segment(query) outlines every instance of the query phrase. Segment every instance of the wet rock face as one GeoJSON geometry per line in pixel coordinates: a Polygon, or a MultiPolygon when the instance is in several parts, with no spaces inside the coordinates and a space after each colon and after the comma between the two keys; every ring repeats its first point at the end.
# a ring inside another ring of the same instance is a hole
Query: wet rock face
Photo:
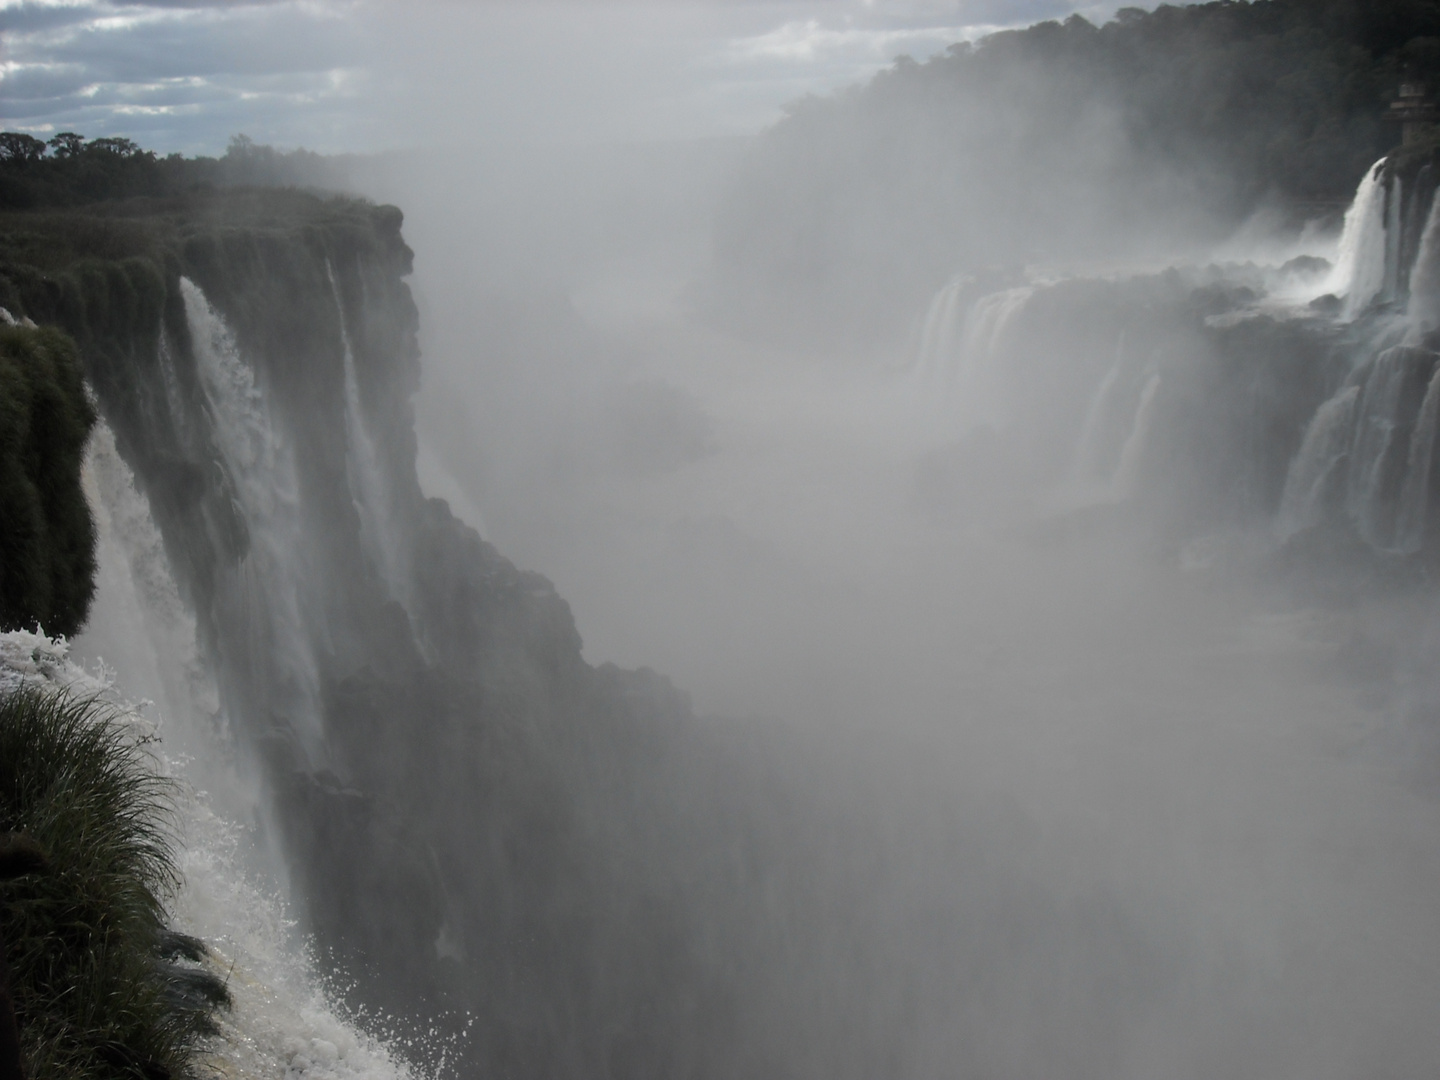
{"type": "Polygon", "coordinates": [[[580,806],[613,797],[635,745],[688,716],[688,702],[657,677],[594,671],[584,664],[570,609],[541,576],[521,572],[417,485],[411,396],[420,381],[416,310],[404,279],[412,265],[397,209],[279,192],[200,199],[126,224],[55,215],[14,225],[51,234],[51,259],[0,270],[0,287],[18,314],[70,329],[117,443],[147,495],[239,739],[266,774],[290,859],[321,948],[348,967],[369,1005],[405,1015],[488,1005],[487,1044],[522,1045],[533,1068],[566,1054],[565,1039],[598,1037],[607,1005],[570,978],[601,937],[629,940],[642,928],[615,920],[604,904],[582,917],[576,905],[587,882],[606,895],[649,888],[607,867],[580,806]],[[577,1020],[516,1035],[517,1016],[533,1027],[544,1000],[570,999],[577,1020]],[[78,234],[103,253],[65,247],[78,234]]]}

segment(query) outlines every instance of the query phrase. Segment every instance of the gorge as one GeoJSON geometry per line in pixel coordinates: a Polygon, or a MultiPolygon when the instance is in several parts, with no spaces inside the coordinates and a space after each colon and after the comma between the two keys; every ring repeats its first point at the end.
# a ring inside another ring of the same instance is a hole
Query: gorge
{"type": "Polygon", "coordinates": [[[1434,587],[1440,410],[1440,217],[1432,146],[1389,152],[1358,105],[1304,161],[1347,187],[1340,206],[1269,150],[1234,150],[1283,174],[1275,214],[1238,164],[1214,187],[1168,189],[1177,160],[1072,152],[1113,128],[1059,84],[1024,84],[1034,42],[1059,40],[1073,57],[1182,18],[1165,8],[1096,27],[1072,21],[924,65],[899,64],[866,92],[806,106],[753,144],[349,162],[347,196],[210,162],[182,182],[124,188],[123,199],[9,203],[0,215],[0,308],[73,340],[98,412],[83,480],[97,531],[97,591],[86,628],[66,645],[19,629],[3,636],[7,669],[96,692],[96,669],[149,714],[167,761],[189,782],[182,925],[243,962],[225,1069],[261,1077],[1144,1077],[1420,1075],[1440,1056],[1433,992],[1440,970],[1434,587]],[[930,116],[903,146],[906,92],[1005,67],[1054,136],[951,172],[930,116]],[[907,204],[854,147],[895,130],[895,162],[931,144],[939,160],[907,204]]]}

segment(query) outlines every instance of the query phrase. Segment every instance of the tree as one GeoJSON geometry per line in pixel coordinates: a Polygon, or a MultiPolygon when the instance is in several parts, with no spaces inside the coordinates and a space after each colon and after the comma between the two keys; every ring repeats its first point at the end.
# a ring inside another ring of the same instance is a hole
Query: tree
{"type": "Polygon", "coordinates": [[[56,158],[70,158],[79,155],[85,144],[85,138],[77,133],[69,132],[62,132],[50,139],[48,144],[56,158]]]}
{"type": "Polygon", "coordinates": [[[46,142],[27,134],[12,132],[2,132],[0,136],[0,159],[11,162],[24,163],[40,160],[46,154],[46,142]]]}

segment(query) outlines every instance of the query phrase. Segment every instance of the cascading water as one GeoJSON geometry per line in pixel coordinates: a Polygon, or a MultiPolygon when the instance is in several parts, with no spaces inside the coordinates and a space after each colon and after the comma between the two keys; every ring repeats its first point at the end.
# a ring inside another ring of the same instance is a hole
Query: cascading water
{"type": "Polygon", "coordinates": [[[1409,340],[1418,344],[1424,335],[1440,326],[1440,198],[1434,198],[1432,202],[1423,231],[1410,281],[1410,296],[1407,308],[1407,318],[1410,325],[1409,340]]]}
{"type": "Polygon", "coordinates": [[[1277,534],[1282,541],[1322,521],[1327,505],[1337,497],[1336,489],[1353,440],[1356,406],[1360,393],[1359,385],[1351,384],[1323,404],[1309,424],[1294,462],[1287,475],[1277,519],[1277,534]]]}
{"type": "Polygon", "coordinates": [[[1150,439],[1154,421],[1155,404],[1161,385],[1161,376],[1156,373],[1150,376],[1142,390],[1132,426],[1121,453],[1118,465],[1111,482],[1112,496],[1119,501],[1134,494],[1150,439]]]}
{"type": "Polygon", "coordinates": [[[1386,276],[1386,227],[1385,214],[1386,194],[1383,179],[1384,159],[1371,168],[1362,181],[1345,216],[1335,265],[1321,291],[1344,297],[1343,318],[1353,319],[1383,290],[1386,276]]]}
{"type": "Polygon", "coordinates": [[[1423,545],[1430,495],[1437,426],[1440,422],[1440,367],[1429,381],[1412,436],[1405,478],[1399,501],[1395,531],[1395,551],[1404,554],[1412,554],[1420,550],[1423,545]]]}
{"type": "Polygon", "coordinates": [[[1116,407],[1115,398],[1126,363],[1125,338],[1123,331],[1117,346],[1116,360],[1097,388],[1087,409],[1077,446],[1070,478],[1072,486],[1083,492],[1102,483],[1105,470],[1104,436],[1116,407]]]}
{"type": "Polygon", "coordinates": [[[25,632],[0,635],[0,688],[33,682],[110,701],[152,744],[157,771],[179,779],[177,817],[182,826],[177,861],[183,880],[170,912],[173,927],[206,940],[234,998],[234,1010],[220,1017],[220,1035],[205,1051],[203,1063],[236,1080],[406,1080],[413,1071],[383,1043],[341,1012],[284,910],[284,863],[263,837],[272,831],[257,780],[239,754],[197,647],[195,621],[181,599],[146,498],[117,452],[110,428],[102,420],[92,437],[82,477],[97,529],[97,592],[88,629],[72,644],[25,632]],[[133,706],[116,692],[117,669],[153,700],[133,706]],[[73,662],[71,655],[93,657],[93,672],[73,662]]]}
{"type": "MultiPolygon", "coordinates": [[[[212,951],[210,966],[225,979],[234,1007],[217,1017],[220,1033],[202,1051],[200,1064],[231,1080],[411,1080],[416,1075],[386,1044],[344,1016],[334,1003],[276,894],[255,885],[244,863],[245,832],[213,813],[209,796],[199,789],[192,774],[197,759],[172,752],[176,741],[199,748],[212,741],[205,760],[213,762],[224,750],[213,745],[213,733],[181,710],[157,724],[118,694],[108,671],[90,672],[71,661],[67,642],[24,631],[0,633],[0,691],[30,685],[102,700],[148,745],[156,772],[180,781],[174,788],[180,844],[177,861],[182,883],[170,906],[171,927],[204,940],[212,951]]],[[[124,580],[129,568],[107,565],[101,582],[124,580]]],[[[113,544],[101,549],[106,561],[122,555],[113,544]]]]}
{"type": "Polygon", "coordinates": [[[934,372],[948,363],[956,345],[955,336],[962,319],[962,310],[966,294],[974,282],[972,278],[962,276],[954,279],[941,289],[932,300],[923,325],[916,368],[927,379],[932,378],[934,372]]]}
{"type": "Polygon", "coordinates": [[[317,667],[299,593],[308,576],[296,562],[301,551],[300,502],[293,456],[271,423],[265,396],[225,321],[191,280],[181,277],[180,286],[202,386],[211,407],[216,441],[249,529],[249,549],[235,573],[230,598],[236,609],[227,616],[247,627],[249,684],[269,694],[268,706],[285,719],[313,765],[326,760],[317,667]]]}
{"type": "Polygon", "coordinates": [[[374,441],[369,432],[361,398],[351,335],[348,328],[345,308],[332,266],[327,260],[326,270],[337,311],[343,348],[347,477],[353,502],[360,520],[361,542],[393,599],[407,605],[411,598],[406,556],[399,543],[399,532],[393,526],[393,504],[374,441]]]}
{"type": "Polygon", "coordinates": [[[1035,294],[1035,285],[1018,286],[982,296],[965,312],[963,300],[971,281],[959,278],[948,285],[933,299],[922,339],[918,371],[922,392],[941,412],[947,425],[957,425],[962,430],[978,426],[1003,427],[1009,414],[1005,393],[1004,353],[1009,328],[1035,294]]]}

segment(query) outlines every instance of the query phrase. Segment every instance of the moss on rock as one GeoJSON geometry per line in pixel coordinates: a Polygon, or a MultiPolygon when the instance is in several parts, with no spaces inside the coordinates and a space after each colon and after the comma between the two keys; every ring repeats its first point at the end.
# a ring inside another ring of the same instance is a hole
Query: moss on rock
{"type": "Polygon", "coordinates": [[[0,327],[0,629],[43,628],[53,634],[73,635],[84,623],[94,590],[95,530],[80,482],[85,445],[97,415],[86,394],[78,353],[71,339],[54,328],[0,327]]]}

